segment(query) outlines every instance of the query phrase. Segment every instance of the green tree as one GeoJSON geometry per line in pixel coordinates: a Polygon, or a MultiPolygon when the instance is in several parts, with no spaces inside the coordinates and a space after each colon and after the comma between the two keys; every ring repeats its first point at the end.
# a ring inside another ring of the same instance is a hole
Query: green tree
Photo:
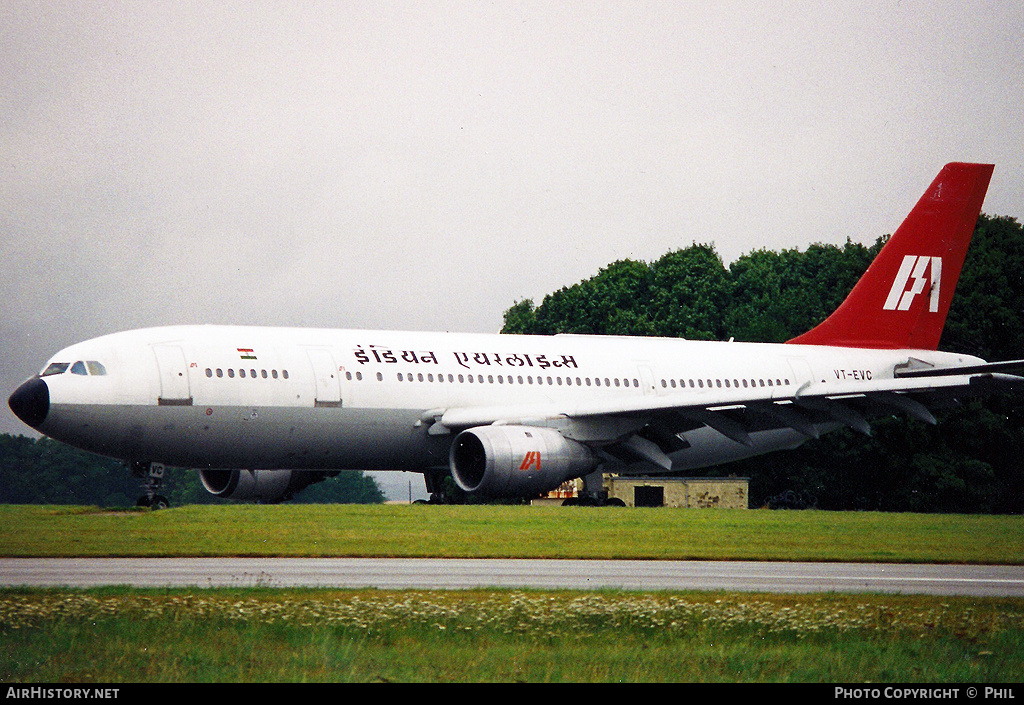
{"type": "Polygon", "coordinates": [[[723,314],[727,308],[732,292],[732,287],[727,270],[712,246],[695,244],[688,248],[667,253],[653,265],[652,297],[649,305],[650,317],[659,336],[721,341],[726,335],[723,314]]]}
{"type": "Polygon", "coordinates": [[[385,502],[385,496],[373,478],[357,471],[340,471],[334,478],[330,477],[303,490],[296,495],[293,501],[297,503],[330,504],[380,504],[385,502]]]}
{"type": "Polygon", "coordinates": [[[731,299],[725,315],[729,335],[739,340],[754,342],[783,342],[814,327],[839,306],[885,242],[880,238],[871,248],[848,241],[842,248],[830,245],[814,244],[802,252],[791,248],[778,253],[765,250],[759,250],[739,258],[729,269],[732,284],[731,299]]]}
{"type": "Polygon", "coordinates": [[[526,299],[518,302],[505,312],[502,332],[509,334],[537,334],[536,308],[532,299],[526,299]]]}
{"type": "Polygon", "coordinates": [[[646,264],[630,260],[623,260],[612,264],[590,279],[548,295],[539,307],[532,309],[532,302],[521,302],[505,313],[506,326],[503,331],[535,334],[582,333],[618,335],[653,335],[654,329],[647,317],[646,307],[651,295],[651,268],[646,264]]]}
{"type": "Polygon", "coordinates": [[[989,217],[983,214],[979,219],[951,307],[940,345],[942,349],[976,355],[989,360],[1024,358],[1024,326],[1020,325],[1024,305],[1024,228],[1012,217],[989,217]]]}

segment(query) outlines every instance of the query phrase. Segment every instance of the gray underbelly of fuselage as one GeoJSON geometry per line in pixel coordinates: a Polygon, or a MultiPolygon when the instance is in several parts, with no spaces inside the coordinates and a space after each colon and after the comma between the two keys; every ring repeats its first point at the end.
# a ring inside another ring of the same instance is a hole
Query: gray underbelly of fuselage
{"type": "Polygon", "coordinates": [[[318,407],[312,408],[278,407],[141,406],[56,405],[39,430],[49,436],[89,451],[126,460],[157,462],[180,467],[211,468],[420,470],[431,465],[446,465],[451,436],[429,436],[424,425],[418,422],[421,411],[318,407]]]}

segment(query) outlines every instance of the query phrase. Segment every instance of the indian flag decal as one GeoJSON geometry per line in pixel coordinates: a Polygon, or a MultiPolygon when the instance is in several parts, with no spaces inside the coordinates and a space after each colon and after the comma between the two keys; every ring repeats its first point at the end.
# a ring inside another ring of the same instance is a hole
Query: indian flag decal
{"type": "Polygon", "coordinates": [[[253,354],[255,350],[251,349],[239,348],[236,350],[239,352],[241,360],[255,360],[258,358],[253,354]]]}

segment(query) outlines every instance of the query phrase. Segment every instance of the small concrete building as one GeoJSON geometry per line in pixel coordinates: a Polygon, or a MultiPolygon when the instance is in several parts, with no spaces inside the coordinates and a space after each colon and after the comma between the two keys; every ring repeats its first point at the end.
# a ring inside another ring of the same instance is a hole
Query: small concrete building
{"type": "Polygon", "coordinates": [[[607,476],[604,482],[609,498],[621,499],[627,506],[638,507],[714,508],[747,509],[749,478],[731,477],[643,477],[607,476]]]}

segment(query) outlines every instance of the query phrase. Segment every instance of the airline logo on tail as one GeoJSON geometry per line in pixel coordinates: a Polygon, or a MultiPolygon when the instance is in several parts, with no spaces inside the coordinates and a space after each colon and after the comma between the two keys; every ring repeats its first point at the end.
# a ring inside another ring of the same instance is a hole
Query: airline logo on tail
{"type": "Polygon", "coordinates": [[[906,255],[903,260],[883,307],[884,310],[896,310],[905,311],[909,309],[915,297],[923,292],[928,285],[930,294],[929,312],[939,311],[939,299],[942,265],[942,257],[906,255]]]}

